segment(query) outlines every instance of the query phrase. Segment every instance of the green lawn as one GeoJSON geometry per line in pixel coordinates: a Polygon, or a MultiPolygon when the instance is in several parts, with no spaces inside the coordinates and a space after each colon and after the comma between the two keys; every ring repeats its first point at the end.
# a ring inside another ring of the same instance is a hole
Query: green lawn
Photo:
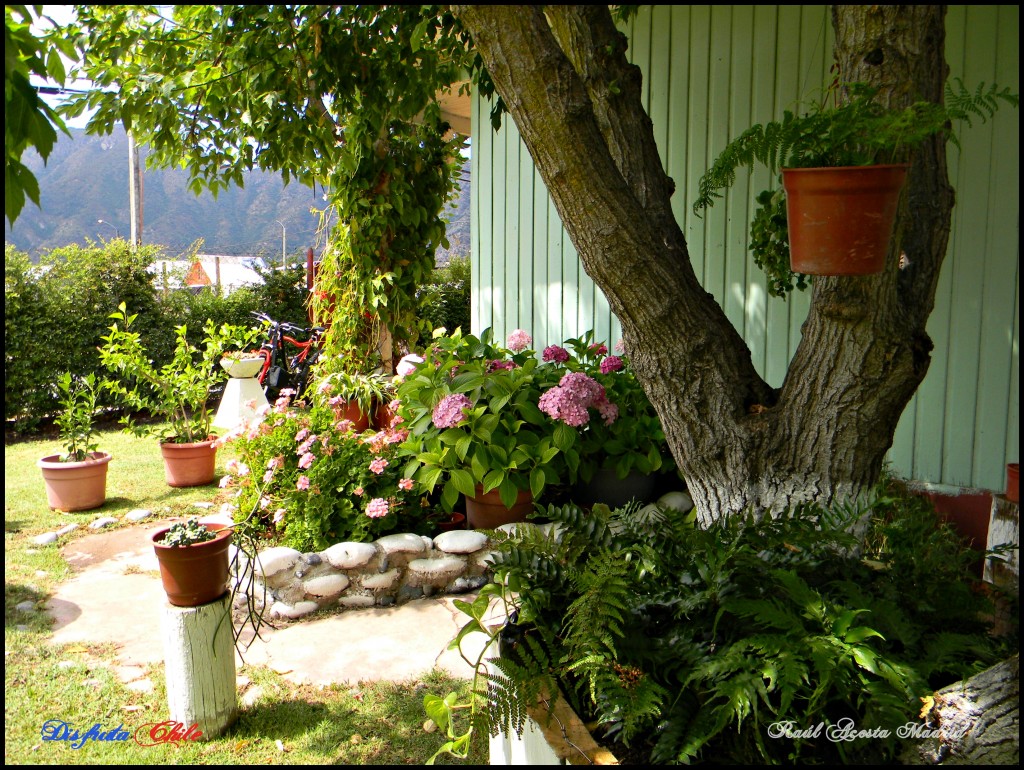
{"type": "MultiPolygon", "coordinates": [[[[149,693],[132,691],[115,676],[116,650],[102,645],[55,645],[50,642],[50,622],[41,608],[56,585],[73,575],[59,549],[75,538],[92,531],[84,525],[100,516],[114,517],[124,528],[123,515],[134,508],[148,508],[160,517],[195,514],[194,502],[218,500],[223,494],[216,486],[175,490],[165,485],[161,456],[155,439],[138,439],[113,430],[101,433],[99,448],[112,453],[105,506],[94,511],[71,514],[49,511],[37,459],[60,450],[56,440],[37,440],[5,445],[5,764],[423,764],[443,742],[437,734],[424,731],[423,694],[456,691],[464,698],[469,684],[436,671],[420,681],[398,684],[364,683],[359,686],[295,686],[265,668],[245,666],[238,671],[263,693],[253,705],[243,708],[238,722],[224,737],[207,742],[142,747],[133,741],[89,742],[75,750],[65,741],[42,741],[42,726],[49,720],[60,720],[80,729],[99,723],[104,731],[122,725],[126,731],[167,719],[162,664],[147,672],[157,688],[149,693]],[[70,522],[78,522],[80,528],[54,545],[36,546],[32,537],[60,528],[70,522]],[[14,608],[28,599],[36,608],[25,613],[14,608]]],[[[480,737],[469,760],[475,764],[486,763],[487,739],[480,737]]],[[[219,472],[230,455],[222,449],[218,457],[219,472]]]]}

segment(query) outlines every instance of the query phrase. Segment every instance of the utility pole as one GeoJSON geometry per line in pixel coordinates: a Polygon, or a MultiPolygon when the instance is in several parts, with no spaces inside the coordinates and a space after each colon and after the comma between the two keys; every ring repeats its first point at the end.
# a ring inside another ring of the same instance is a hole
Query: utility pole
{"type": "Polygon", "coordinates": [[[133,248],[140,246],[142,241],[143,217],[142,188],[142,177],[138,149],[133,135],[130,131],[126,133],[128,138],[129,172],[130,223],[130,241],[133,248]]]}
{"type": "Polygon", "coordinates": [[[286,228],[284,224],[279,220],[274,220],[282,227],[282,267],[285,268],[287,267],[286,254],[286,228]]]}

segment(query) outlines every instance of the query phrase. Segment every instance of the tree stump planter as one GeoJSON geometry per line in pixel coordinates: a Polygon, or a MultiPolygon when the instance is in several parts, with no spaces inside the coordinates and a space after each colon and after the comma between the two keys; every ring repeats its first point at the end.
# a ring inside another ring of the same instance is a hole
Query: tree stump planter
{"type": "Polygon", "coordinates": [[[106,487],[108,467],[112,457],[108,452],[94,452],[89,455],[89,459],[79,462],[60,462],[60,455],[52,455],[44,457],[37,461],[37,465],[41,470],[46,487],[49,509],[69,512],[91,510],[102,506],[106,500],[106,487]]]}

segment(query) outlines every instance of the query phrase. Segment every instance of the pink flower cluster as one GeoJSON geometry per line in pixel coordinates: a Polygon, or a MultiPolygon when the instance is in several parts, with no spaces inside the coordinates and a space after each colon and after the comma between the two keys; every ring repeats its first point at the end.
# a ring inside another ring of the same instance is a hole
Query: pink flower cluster
{"type": "Polygon", "coordinates": [[[600,362],[600,370],[602,374],[607,374],[621,370],[624,365],[622,359],[617,356],[608,356],[600,362]]]}
{"type": "Polygon", "coordinates": [[[544,348],[542,355],[542,360],[546,362],[563,363],[569,360],[570,356],[569,352],[563,347],[556,345],[552,345],[544,348]]]}
{"type": "Polygon", "coordinates": [[[387,500],[383,498],[375,498],[368,503],[365,513],[369,518],[380,518],[386,516],[389,511],[389,505],[387,500]]]}
{"type": "Polygon", "coordinates": [[[573,427],[580,427],[588,423],[590,418],[588,409],[592,407],[598,410],[606,424],[610,424],[618,418],[618,407],[608,401],[604,388],[596,380],[580,372],[569,372],[563,376],[558,385],[542,394],[538,403],[539,408],[553,419],[560,420],[573,427]]]}
{"type": "Polygon", "coordinates": [[[516,329],[508,335],[507,342],[508,348],[514,352],[520,352],[531,347],[533,343],[532,337],[525,331],[521,329],[516,329]]]}
{"type": "Polygon", "coordinates": [[[432,421],[437,428],[444,429],[454,427],[461,423],[465,418],[463,410],[472,407],[472,403],[468,397],[463,394],[451,394],[442,399],[435,407],[432,413],[432,421]]]}
{"type": "Polygon", "coordinates": [[[490,373],[499,370],[511,370],[516,368],[515,362],[496,359],[488,361],[487,372],[490,373]]]}

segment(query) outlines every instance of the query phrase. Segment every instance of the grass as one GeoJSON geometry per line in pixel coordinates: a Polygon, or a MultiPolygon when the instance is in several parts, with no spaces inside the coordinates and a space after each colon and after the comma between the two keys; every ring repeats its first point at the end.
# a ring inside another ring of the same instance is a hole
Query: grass
{"type": "MultiPolygon", "coordinates": [[[[395,684],[383,682],[326,686],[293,685],[265,667],[243,666],[238,672],[253,703],[241,708],[238,721],[223,737],[209,741],[144,747],[133,741],[90,742],[75,750],[65,741],[42,741],[41,730],[47,720],[61,720],[82,732],[98,722],[105,731],[119,726],[131,732],[142,726],[168,719],[162,664],[146,671],[155,688],[149,692],[135,691],[120,681],[114,669],[120,664],[116,649],[110,645],[52,644],[49,617],[40,610],[57,585],[74,574],[59,552],[65,544],[91,531],[85,524],[106,515],[119,521],[111,529],[135,525],[123,521],[124,514],[136,508],[150,508],[156,517],[195,515],[195,502],[222,502],[219,488],[172,489],[165,484],[161,456],[155,439],[139,439],[114,430],[101,433],[99,447],[115,456],[109,467],[107,503],[94,511],[70,514],[48,510],[44,483],[35,461],[59,448],[52,438],[5,445],[5,764],[423,764],[443,742],[441,737],[424,729],[423,695],[456,692],[464,700],[470,684],[435,670],[418,681],[395,684]],[[73,521],[81,526],[54,545],[34,545],[33,536],[56,530],[73,521]],[[27,600],[35,604],[33,611],[16,610],[16,605],[27,600]]],[[[486,738],[477,740],[468,762],[486,764],[486,738]]],[[[230,455],[223,449],[218,456],[219,471],[230,455]]]]}

